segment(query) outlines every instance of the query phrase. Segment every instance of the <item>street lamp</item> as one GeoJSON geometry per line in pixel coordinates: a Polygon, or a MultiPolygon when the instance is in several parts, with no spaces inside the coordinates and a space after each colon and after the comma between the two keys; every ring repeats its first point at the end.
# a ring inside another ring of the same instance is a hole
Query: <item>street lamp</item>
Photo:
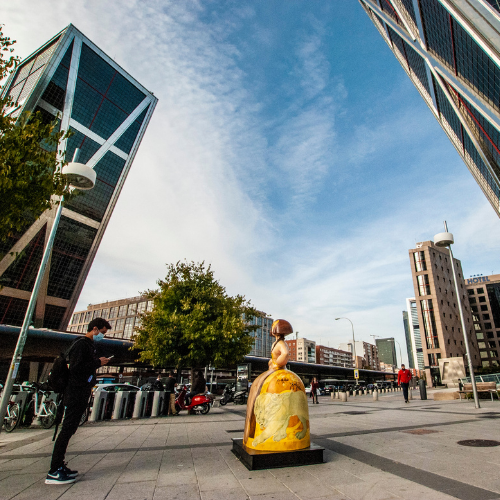
{"type": "MultiPolygon", "coordinates": [[[[17,375],[27,337],[29,327],[36,303],[38,292],[44,276],[46,268],[52,249],[63,206],[64,198],[64,194],[60,200],[46,247],[44,251],[42,259],[21,329],[7,377],[5,383],[0,404],[0,429],[2,427],[8,403],[11,395],[13,383],[17,375]]],[[[89,166],[76,162],[79,152],[78,147],[75,151],[72,162],[62,168],[62,174],[65,178],[67,186],[81,190],[89,190],[94,187],[96,180],[96,172],[89,166]]]]}
{"type": "Polygon", "coordinates": [[[354,368],[356,368],[357,359],[356,356],[356,349],[355,344],[354,329],[353,324],[351,320],[347,318],[343,317],[338,317],[340,318],[335,318],[335,320],[339,320],[344,319],[348,320],[351,324],[352,329],[353,343],[354,364],[354,368]]]}
{"type": "Polygon", "coordinates": [[[447,224],[444,220],[444,226],[445,232],[435,235],[434,240],[435,245],[439,247],[448,248],[450,255],[456,293],[462,328],[465,344],[473,392],[476,410],[480,408],[479,400],[476,385],[474,371],[469,346],[467,331],[463,314],[460,291],[459,291],[455,268],[451,246],[454,242],[453,234],[448,232],[447,224]]]}

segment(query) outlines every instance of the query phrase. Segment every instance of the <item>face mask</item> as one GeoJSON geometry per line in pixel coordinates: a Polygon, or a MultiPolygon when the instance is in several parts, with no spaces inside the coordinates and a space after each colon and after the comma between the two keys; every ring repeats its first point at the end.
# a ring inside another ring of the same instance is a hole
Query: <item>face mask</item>
{"type": "Polygon", "coordinates": [[[102,332],[98,333],[100,334],[94,335],[94,341],[99,341],[103,339],[104,338],[104,334],[102,332]]]}

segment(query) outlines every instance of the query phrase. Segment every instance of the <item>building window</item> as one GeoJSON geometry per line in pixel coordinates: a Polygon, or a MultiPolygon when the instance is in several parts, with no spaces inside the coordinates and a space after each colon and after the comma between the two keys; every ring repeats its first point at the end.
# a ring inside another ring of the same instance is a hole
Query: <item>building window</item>
{"type": "Polygon", "coordinates": [[[154,301],[151,300],[147,302],[147,312],[151,312],[153,309],[154,305],[154,301]]]}
{"type": "Polygon", "coordinates": [[[145,301],[139,303],[137,309],[137,313],[140,314],[144,313],[146,310],[147,302],[145,301]]]}
{"type": "Polygon", "coordinates": [[[417,276],[417,281],[419,293],[420,296],[430,295],[431,294],[428,275],[427,274],[425,275],[421,275],[417,276]]]}
{"type": "Polygon", "coordinates": [[[422,250],[418,252],[414,252],[414,260],[415,268],[416,272],[422,271],[426,271],[427,270],[425,258],[425,254],[422,250]]]}
{"type": "Polygon", "coordinates": [[[484,324],[485,329],[488,330],[492,329],[492,324],[489,322],[488,322],[484,324]]]}
{"type": "Polygon", "coordinates": [[[132,303],[134,304],[129,304],[128,309],[128,315],[135,315],[137,311],[137,303],[132,303]]]}
{"type": "Polygon", "coordinates": [[[484,294],[484,289],[482,288],[478,288],[477,291],[478,294],[484,294]]]}
{"type": "Polygon", "coordinates": [[[483,320],[489,320],[490,318],[489,314],[483,314],[482,316],[483,320]]]}
{"type": "Polygon", "coordinates": [[[102,318],[104,319],[108,319],[109,311],[109,309],[103,309],[101,315],[102,318]]]}
{"type": "Polygon", "coordinates": [[[112,307],[110,310],[109,318],[112,319],[112,318],[116,318],[118,313],[118,307],[112,307]]]}
{"type": "Polygon", "coordinates": [[[481,310],[482,311],[488,311],[488,306],[486,305],[482,305],[480,306],[481,310]]]}
{"type": "Polygon", "coordinates": [[[101,311],[100,309],[98,310],[94,310],[93,315],[93,319],[95,319],[101,316],[101,311]]]}
{"type": "Polygon", "coordinates": [[[479,298],[479,302],[481,303],[485,303],[486,301],[486,297],[484,296],[480,296],[479,298]]]}
{"type": "Polygon", "coordinates": [[[439,348],[439,343],[438,339],[434,313],[432,299],[420,301],[421,305],[424,326],[424,330],[427,344],[427,349],[439,348]]]}
{"type": "Polygon", "coordinates": [[[127,310],[127,305],[123,305],[119,307],[118,316],[119,317],[121,317],[126,316],[127,310]]]}
{"type": "Polygon", "coordinates": [[[118,319],[117,321],[116,319],[115,329],[118,333],[118,331],[122,331],[124,327],[125,323],[125,319],[118,319]]]}

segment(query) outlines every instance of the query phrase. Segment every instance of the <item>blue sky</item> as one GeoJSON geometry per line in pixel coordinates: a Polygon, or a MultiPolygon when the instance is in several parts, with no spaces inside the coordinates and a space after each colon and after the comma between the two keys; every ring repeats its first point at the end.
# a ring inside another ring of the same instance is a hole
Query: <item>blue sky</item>
{"type": "Polygon", "coordinates": [[[334,317],[347,316],[353,321],[357,338],[373,342],[371,335],[394,336],[405,349],[402,316],[406,298],[414,295],[407,249],[441,231],[445,218],[456,238],[455,255],[462,260],[465,275],[500,273],[497,252],[500,243],[499,220],[434,117],[357,1],[168,1],[24,0],[2,6],[6,34],[17,40],[17,53],[24,57],[71,22],[160,99],[82,292],[78,307],[137,294],[155,286],[155,280],[164,276],[166,263],[184,259],[211,263],[217,277],[231,294],[244,293],[257,308],[290,321],[300,335],[334,347],[349,338],[349,322],[334,322],[334,317]]]}

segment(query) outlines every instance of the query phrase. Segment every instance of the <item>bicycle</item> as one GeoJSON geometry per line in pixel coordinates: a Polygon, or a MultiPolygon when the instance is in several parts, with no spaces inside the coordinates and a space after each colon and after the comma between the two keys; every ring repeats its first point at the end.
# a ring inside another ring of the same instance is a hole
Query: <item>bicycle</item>
{"type": "MultiPolygon", "coordinates": [[[[3,423],[5,431],[10,433],[16,428],[20,420],[20,409],[19,404],[13,401],[9,401],[4,419],[4,423],[3,423]]],[[[0,389],[3,389],[3,387],[0,383],[0,389]]]]}
{"type": "Polygon", "coordinates": [[[57,413],[57,406],[56,402],[48,397],[51,392],[46,383],[41,385],[33,382],[26,386],[32,393],[32,398],[27,402],[22,414],[21,425],[29,427],[35,417],[39,419],[40,424],[43,428],[48,429],[54,425],[57,413]],[[39,394],[41,396],[41,400],[39,404],[39,394]]]}

